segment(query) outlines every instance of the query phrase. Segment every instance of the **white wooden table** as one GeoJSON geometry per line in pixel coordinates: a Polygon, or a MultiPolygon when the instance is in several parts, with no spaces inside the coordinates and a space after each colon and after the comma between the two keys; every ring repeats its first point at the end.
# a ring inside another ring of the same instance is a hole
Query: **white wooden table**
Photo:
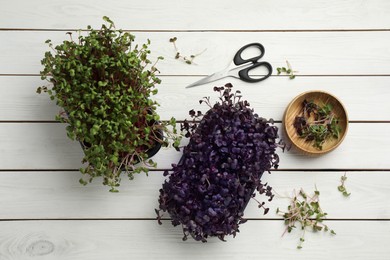
{"type": "Polygon", "coordinates": [[[379,259],[390,259],[390,2],[385,0],[269,1],[253,0],[249,1],[205,0],[192,1],[60,0],[10,1],[1,0],[0,11],[0,259],[94,259],[379,259]],[[212,238],[205,244],[190,240],[183,243],[181,229],[172,227],[168,219],[160,227],[155,219],[158,191],[164,179],[160,170],[170,168],[170,164],[178,161],[181,155],[172,149],[163,149],[156,157],[159,170],[151,172],[149,176],[139,175],[131,182],[124,179],[119,194],[111,194],[98,180],[84,188],[78,183],[82,154],[79,144],[67,138],[64,125],[54,121],[54,115],[60,110],[45,96],[36,94],[34,89],[42,83],[38,74],[41,69],[40,61],[48,47],[43,42],[49,38],[58,43],[67,38],[65,31],[85,28],[89,24],[96,28],[100,26],[104,15],[110,16],[118,28],[128,29],[136,35],[136,41],[142,43],[149,37],[152,42],[151,48],[155,57],[162,55],[166,58],[160,65],[162,83],[157,98],[161,105],[159,111],[164,120],[174,116],[179,120],[185,119],[190,108],[200,108],[198,100],[204,96],[215,97],[211,87],[231,82],[244,96],[261,116],[281,121],[284,110],[290,100],[299,93],[314,89],[325,90],[339,97],[349,111],[350,123],[348,135],[340,147],[330,154],[317,158],[309,158],[293,151],[281,154],[280,170],[264,177],[279,194],[288,195],[295,189],[303,188],[312,192],[315,184],[321,192],[321,206],[329,214],[326,223],[337,232],[336,236],[307,232],[303,250],[296,250],[299,231],[281,237],[285,227],[282,219],[275,214],[276,207],[286,208],[288,201],[277,197],[270,205],[270,213],[264,217],[252,201],[244,213],[250,220],[241,226],[241,231],[236,238],[229,237],[226,243],[212,238]],[[298,72],[296,79],[274,75],[262,83],[250,84],[233,79],[228,79],[186,90],[186,85],[226,66],[238,48],[250,42],[261,42],[266,48],[264,59],[270,62],[274,68],[284,66],[286,58],[298,72]],[[196,65],[188,65],[174,59],[175,51],[168,39],[175,36],[181,52],[188,55],[208,49],[196,59],[196,65]],[[336,190],[345,171],[348,177],[346,185],[352,196],[345,198],[336,190]]]}

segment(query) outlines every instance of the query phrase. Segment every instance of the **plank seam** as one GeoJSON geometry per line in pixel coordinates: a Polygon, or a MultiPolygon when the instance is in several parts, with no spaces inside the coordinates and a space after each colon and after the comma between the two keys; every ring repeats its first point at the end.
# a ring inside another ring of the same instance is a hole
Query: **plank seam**
{"type": "MultiPolygon", "coordinates": [[[[53,120],[0,120],[0,124],[11,124],[15,123],[26,124],[38,124],[42,123],[59,124],[63,124],[59,121],[53,120]]],[[[390,123],[390,120],[350,120],[349,123],[354,124],[367,124],[365,123],[375,124],[390,123]]],[[[282,123],[282,120],[274,120],[274,123],[282,123]]],[[[176,122],[179,124],[184,122],[184,120],[177,120],[176,122]]],[[[163,120],[161,121],[165,121],[167,120],[163,120]]]]}
{"type": "MultiPolygon", "coordinates": [[[[7,222],[40,221],[156,221],[156,218],[35,218],[29,218],[19,219],[5,218],[0,220],[0,222],[7,222]]],[[[328,218],[323,221],[370,221],[368,222],[375,221],[390,221],[390,219],[384,218],[358,218],[354,219],[348,218],[328,218]]],[[[246,220],[251,221],[284,221],[284,218],[245,218],[246,220]]],[[[171,218],[161,218],[161,220],[166,221],[171,221],[171,218]]]]}
{"type": "MultiPolygon", "coordinates": [[[[327,169],[324,168],[320,169],[312,169],[308,168],[304,169],[293,169],[285,168],[283,169],[272,169],[269,171],[274,172],[385,172],[389,171],[390,173],[390,168],[376,168],[366,169],[362,168],[358,169],[345,169],[341,168],[327,169]]],[[[0,169],[0,173],[3,172],[79,172],[79,169],[0,169]]],[[[155,172],[172,171],[172,168],[159,168],[155,169],[149,169],[149,171],[155,172]]]]}
{"type": "MultiPolygon", "coordinates": [[[[281,32],[279,33],[292,32],[302,33],[311,32],[317,32],[321,33],[326,32],[389,32],[390,29],[386,28],[379,29],[377,28],[369,28],[365,29],[239,29],[241,30],[235,29],[187,29],[122,29],[123,31],[130,32],[149,32],[163,33],[167,32],[190,33],[208,32],[221,33],[252,33],[257,32],[268,33],[281,32]]],[[[51,31],[56,32],[79,31],[89,31],[86,29],[64,28],[63,29],[47,28],[0,28],[0,31],[27,31],[46,32],[51,31]]]]}
{"type": "MultiPolygon", "coordinates": [[[[294,76],[298,77],[386,77],[390,76],[390,74],[299,74],[294,76]]],[[[42,76],[40,74],[28,73],[0,73],[0,77],[38,77],[42,76]]],[[[209,75],[203,74],[184,74],[180,75],[170,74],[166,74],[162,75],[157,75],[160,77],[204,77],[209,75]]],[[[289,77],[289,75],[272,75],[269,77],[289,77]]],[[[260,75],[253,75],[256,76],[262,76],[260,75]]]]}

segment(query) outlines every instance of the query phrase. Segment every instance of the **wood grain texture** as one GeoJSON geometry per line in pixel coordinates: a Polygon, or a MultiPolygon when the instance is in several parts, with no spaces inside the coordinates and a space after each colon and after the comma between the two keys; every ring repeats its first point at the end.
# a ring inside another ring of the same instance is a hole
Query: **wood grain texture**
{"type": "Polygon", "coordinates": [[[380,260],[389,259],[390,223],[389,185],[390,179],[390,101],[390,47],[390,0],[321,0],[317,1],[251,0],[240,2],[232,0],[166,1],[40,0],[32,1],[2,1],[0,13],[0,260],[9,260],[192,259],[301,259],[380,260]],[[295,150],[280,154],[280,170],[263,176],[279,195],[269,204],[270,213],[264,217],[253,200],[248,205],[244,215],[251,219],[241,226],[237,237],[224,243],[212,238],[206,245],[189,240],[183,243],[181,227],[172,227],[168,219],[160,227],[154,219],[159,189],[163,182],[162,169],[171,167],[171,163],[179,160],[181,154],[171,149],[164,149],[154,157],[160,170],[151,172],[149,176],[139,175],[131,182],[123,178],[120,194],[111,194],[99,179],[84,188],[78,183],[80,162],[83,156],[81,147],[67,138],[64,124],[41,122],[53,120],[58,108],[45,96],[35,94],[35,88],[41,84],[38,74],[42,68],[40,62],[48,48],[43,42],[50,37],[56,45],[66,39],[65,31],[101,25],[103,15],[109,16],[117,26],[135,33],[137,44],[151,39],[152,59],[158,56],[166,57],[159,65],[163,82],[156,97],[161,104],[159,111],[164,120],[174,116],[180,120],[186,118],[189,109],[206,109],[197,102],[202,96],[213,96],[212,86],[233,82],[260,116],[281,120],[284,110],[293,97],[305,91],[314,89],[327,91],[339,98],[346,107],[351,123],[345,140],[335,151],[317,158],[306,157],[295,150]],[[286,209],[289,200],[282,197],[301,187],[308,192],[313,191],[315,184],[321,192],[320,198],[322,207],[330,215],[326,223],[337,232],[336,236],[308,232],[303,250],[297,250],[299,231],[282,237],[285,227],[280,217],[275,215],[276,208],[286,209]],[[263,60],[271,62],[275,74],[263,83],[247,84],[231,78],[190,89],[183,89],[189,84],[228,65],[236,51],[249,42],[261,42],[266,50],[263,60]],[[196,64],[189,66],[175,59],[175,51],[168,38],[178,37],[177,44],[182,54],[189,55],[208,49],[195,60],[196,64]],[[285,76],[276,76],[276,68],[286,66],[285,59],[290,62],[297,75],[296,79],[290,80],[285,76]],[[345,199],[336,188],[345,169],[348,175],[346,186],[351,196],[345,199]]]}
{"type": "Polygon", "coordinates": [[[338,233],[334,236],[327,234],[307,232],[305,236],[306,240],[302,250],[296,249],[299,237],[299,232],[289,234],[282,237],[284,226],[282,221],[249,221],[240,227],[240,232],[236,238],[228,237],[228,241],[224,243],[216,239],[209,239],[208,243],[195,242],[191,239],[182,242],[181,227],[172,227],[169,221],[163,221],[163,225],[159,226],[154,220],[148,221],[46,221],[0,222],[0,256],[5,260],[59,259],[85,260],[116,259],[216,259],[256,259],[260,257],[264,259],[311,259],[326,260],[330,259],[351,260],[382,260],[387,259],[390,253],[390,249],[387,245],[390,238],[390,221],[331,221],[325,222],[338,233]]]}
{"type": "Polygon", "coordinates": [[[371,1],[338,0],[320,1],[314,1],[307,0],[291,2],[280,0],[275,0],[271,2],[262,0],[255,0],[245,1],[245,4],[231,0],[227,1],[220,0],[214,1],[200,0],[195,2],[170,0],[164,1],[153,0],[144,2],[136,1],[115,0],[109,2],[101,0],[93,1],[89,0],[79,1],[75,0],[65,1],[58,1],[42,0],[31,2],[17,0],[4,2],[0,12],[2,19],[0,28],[44,28],[55,29],[82,28],[89,24],[100,25],[102,15],[107,15],[123,28],[141,30],[269,30],[324,29],[389,29],[390,20],[386,11],[390,9],[390,4],[386,1],[375,0],[371,1]]]}
{"type": "MultiPolygon", "coordinates": [[[[338,97],[346,107],[350,120],[390,121],[390,103],[387,99],[390,95],[390,77],[300,77],[290,80],[286,77],[271,77],[262,83],[253,84],[230,78],[225,79],[198,87],[186,89],[185,86],[200,79],[202,77],[192,77],[162,76],[162,84],[158,86],[159,92],[155,97],[161,106],[157,108],[161,118],[167,120],[173,116],[180,120],[188,118],[188,111],[192,109],[206,111],[208,107],[204,105],[200,105],[198,101],[205,96],[210,96],[213,102],[217,101],[218,95],[212,89],[215,85],[219,86],[229,82],[233,84],[235,89],[241,90],[244,98],[248,100],[253,108],[260,116],[277,120],[282,120],[284,112],[289,102],[300,93],[315,89],[327,91],[338,97]]],[[[1,76],[0,81],[0,121],[12,120],[17,121],[52,121],[60,109],[45,95],[36,94],[36,87],[47,83],[36,76],[1,76]]]]}
{"type": "MultiPolygon", "coordinates": [[[[9,169],[21,169],[25,170],[40,169],[78,169],[81,165],[83,154],[82,150],[78,142],[68,139],[65,129],[65,124],[55,123],[26,123],[22,124],[14,123],[2,123],[0,126],[0,155],[2,159],[0,162],[0,169],[4,170],[9,169]]],[[[390,124],[384,123],[375,124],[374,129],[372,124],[359,124],[350,124],[348,134],[340,147],[328,154],[315,158],[308,157],[298,152],[294,149],[286,153],[279,152],[280,160],[280,169],[390,169],[390,162],[387,157],[390,152],[390,124]],[[372,134],[375,128],[375,135],[372,134]]],[[[153,158],[158,164],[159,169],[167,169],[171,168],[171,164],[179,161],[181,153],[172,148],[164,148],[157,154],[153,158]]],[[[182,144],[185,145],[187,141],[185,139],[182,144]]],[[[277,124],[279,128],[282,126],[277,124]]]]}
{"type": "MultiPolygon", "coordinates": [[[[151,41],[152,61],[159,55],[166,58],[157,65],[163,75],[208,75],[223,69],[231,62],[234,55],[239,48],[251,42],[261,42],[265,48],[265,53],[263,60],[271,63],[276,74],[276,68],[286,66],[286,59],[290,62],[294,70],[299,71],[298,75],[347,75],[383,74],[390,75],[390,70],[387,65],[390,58],[390,41],[389,32],[303,32],[299,33],[285,32],[271,32],[267,33],[255,32],[238,33],[198,32],[191,33],[175,32],[136,32],[136,43],[145,43],[148,37],[151,41]],[[195,59],[196,64],[188,65],[174,58],[176,53],[172,44],[168,40],[174,36],[178,37],[177,46],[183,55],[197,54],[207,48],[204,53],[195,59]]],[[[0,31],[0,38],[5,39],[0,46],[0,74],[38,74],[42,68],[40,62],[45,52],[50,50],[44,42],[48,39],[52,40],[54,45],[58,44],[65,40],[69,40],[69,36],[62,32],[49,31],[45,32],[23,31],[0,31]]]]}
{"type": "MultiPolygon", "coordinates": [[[[161,171],[150,172],[148,177],[144,174],[137,175],[134,180],[129,181],[123,176],[119,193],[108,193],[108,188],[103,186],[99,178],[85,187],[80,185],[78,181],[81,176],[80,172],[37,172],[0,172],[0,179],[0,219],[125,219],[153,219],[157,216],[153,209],[158,208],[159,190],[166,178],[161,171]]],[[[340,178],[345,172],[331,172],[303,171],[301,172],[274,172],[270,174],[264,174],[262,180],[269,183],[277,194],[272,201],[265,204],[271,209],[267,215],[263,215],[263,211],[258,208],[258,204],[252,199],[245,211],[245,218],[268,219],[281,219],[275,213],[277,208],[285,210],[290,201],[284,197],[292,196],[294,188],[297,192],[301,187],[310,194],[314,192],[315,185],[321,193],[320,198],[322,209],[328,213],[328,219],[390,219],[390,209],[388,200],[390,176],[390,172],[347,172],[346,189],[352,194],[347,199],[336,189],[340,183],[340,178]]],[[[264,197],[257,195],[256,198],[261,201],[264,197]]],[[[164,218],[169,218],[169,214],[164,214],[164,218]]]]}

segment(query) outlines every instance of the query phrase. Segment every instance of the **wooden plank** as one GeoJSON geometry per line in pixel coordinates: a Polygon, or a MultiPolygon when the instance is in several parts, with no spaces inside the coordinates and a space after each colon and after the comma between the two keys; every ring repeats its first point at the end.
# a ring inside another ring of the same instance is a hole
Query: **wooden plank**
{"type": "MultiPolygon", "coordinates": [[[[2,3],[0,29],[0,75],[15,73],[16,77],[0,77],[0,143],[0,259],[136,259],[256,259],[260,257],[267,259],[389,259],[390,210],[388,201],[390,170],[390,123],[352,123],[345,141],[335,152],[316,158],[309,158],[292,151],[281,154],[281,170],[300,169],[309,171],[277,171],[264,177],[280,195],[289,195],[292,189],[301,187],[310,192],[315,184],[321,192],[321,204],[331,219],[325,222],[338,233],[332,238],[328,234],[308,233],[303,250],[297,250],[298,232],[281,238],[285,225],[274,214],[276,207],[286,208],[288,200],[275,197],[266,220],[253,201],[247,206],[246,217],[255,218],[242,225],[236,239],[229,238],[228,244],[212,239],[206,244],[191,241],[181,242],[181,227],[173,228],[167,220],[162,227],[153,220],[159,189],[164,179],[161,171],[152,171],[149,177],[140,174],[132,183],[124,179],[120,194],[111,194],[97,180],[86,188],[78,184],[79,171],[58,171],[78,168],[83,155],[79,144],[66,138],[65,125],[54,123],[7,123],[3,121],[18,121],[51,120],[57,111],[56,106],[45,97],[34,94],[39,77],[17,77],[21,74],[38,74],[41,66],[39,62],[47,48],[43,43],[49,37],[58,43],[66,38],[65,33],[54,30],[85,28],[86,24],[101,25],[101,16],[108,15],[122,28],[140,31],[136,33],[138,43],[151,38],[153,55],[167,57],[161,64],[163,85],[157,98],[163,105],[159,108],[164,118],[174,115],[180,119],[187,117],[187,108],[197,107],[199,97],[211,95],[212,84],[189,90],[182,89],[185,85],[226,66],[237,49],[248,42],[262,42],[266,48],[265,60],[271,62],[274,68],[284,66],[286,58],[299,73],[294,82],[285,77],[273,77],[261,84],[249,86],[236,80],[221,81],[221,84],[231,81],[240,88],[259,114],[266,117],[281,118],[285,105],[298,93],[315,88],[326,90],[341,98],[347,107],[351,120],[389,121],[388,61],[390,57],[389,15],[390,2],[381,0],[363,1],[343,0],[287,2],[280,0],[271,2],[250,0],[243,5],[234,1],[201,1],[184,3],[172,0],[164,1],[155,0],[140,2],[120,0],[112,1],[59,1],[39,0],[33,3],[17,0],[2,3]],[[181,52],[189,55],[207,49],[196,61],[196,65],[189,66],[174,59],[175,52],[167,39],[177,36],[181,52]],[[347,189],[353,194],[345,199],[336,189],[344,169],[363,169],[379,171],[348,171],[347,189]],[[310,30],[340,30],[325,32],[310,32],[310,30]],[[339,77],[342,75],[355,75],[360,77],[339,77]],[[337,77],[310,77],[320,75],[337,77]],[[287,32],[282,30],[307,30],[287,32]]],[[[170,168],[170,163],[179,161],[180,154],[171,149],[164,149],[155,158],[161,168],[170,168]]]]}
{"type": "Polygon", "coordinates": [[[157,96],[157,99],[160,104],[159,111],[164,117],[169,118],[174,115],[177,118],[188,118],[188,111],[191,109],[206,111],[208,107],[198,102],[203,96],[210,96],[212,101],[218,100],[218,93],[212,92],[213,86],[221,86],[229,82],[233,84],[235,89],[239,89],[242,93],[244,99],[248,100],[251,106],[260,116],[277,120],[282,120],[286,108],[293,98],[303,92],[314,90],[321,90],[326,91],[338,97],[345,107],[348,113],[349,120],[367,120],[371,121],[380,120],[390,120],[390,102],[387,101],[390,96],[390,77],[297,77],[293,80],[283,77],[274,76],[269,78],[265,81],[261,83],[246,83],[240,80],[232,78],[223,79],[217,82],[206,84],[202,86],[186,89],[185,86],[196,81],[200,77],[162,77],[162,83],[157,96]],[[375,107],[376,112],[373,112],[373,102],[375,107]]]}
{"type": "Polygon", "coordinates": [[[5,124],[0,124],[0,144],[1,158],[0,169],[45,169],[49,168],[56,169],[70,169],[68,168],[78,169],[81,165],[83,153],[79,143],[68,139],[66,135],[65,124],[53,124],[49,123],[41,124],[5,124]]]}
{"type": "MultiPolygon", "coordinates": [[[[153,209],[158,208],[159,190],[165,179],[161,171],[150,172],[148,177],[144,174],[137,175],[134,180],[130,181],[123,177],[119,193],[111,193],[101,183],[101,179],[97,179],[92,183],[84,187],[79,184],[78,180],[82,175],[78,172],[52,172],[1,172],[0,177],[0,209],[0,219],[88,219],[92,218],[107,219],[125,219],[144,218],[153,219],[157,216],[153,209]]],[[[277,208],[285,210],[290,201],[282,196],[291,196],[294,189],[298,190],[302,188],[309,194],[313,193],[315,185],[321,193],[320,198],[322,209],[328,213],[328,219],[390,219],[389,203],[387,199],[390,192],[390,172],[347,172],[346,188],[352,194],[347,199],[336,189],[344,172],[275,172],[263,175],[263,181],[269,183],[277,194],[272,202],[267,202],[266,206],[270,208],[269,214],[264,215],[262,210],[258,209],[258,204],[252,199],[245,211],[245,218],[265,219],[263,218],[281,219],[275,213],[277,208]]],[[[262,200],[262,196],[257,195],[257,199],[262,200]]],[[[169,214],[165,214],[164,218],[169,218],[169,214]]]]}
{"type": "Polygon", "coordinates": [[[55,115],[59,113],[60,108],[56,106],[55,101],[51,101],[48,95],[38,95],[36,92],[37,87],[46,84],[46,82],[41,80],[40,77],[36,76],[31,77],[27,76],[28,77],[0,77],[0,121],[31,121],[35,120],[42,121],[48,120],[53,121],[55,120],[55,115]]]}
{"type": "Polygon", "coordinates": [[[70,259],[77,260],[122,259],[126,256],[136,259],[209,259],[256,259],[260,256],[265,259],[315,259],[322,260],[335,259],[364,260],[368,259],[377,260],[388,259],[390,249],[387,245],[390,238],[390,221],[384,221],[330,221],[326,223],[338,233],[334,237],[329,234],[306,232],[303,250],[296,249],[299,238],[299,232],[288,234],[281,238],[285,226],[282,221],[249,221],[240,227],[240,232],[236,238],[228,237],[228,242],[224,243],[215,239],[211,239],[205,244],[189,239],[183,243],[180,227],[175,228],[166,220],[161,227],[154,221],[38,221],[8,222],[0,222],[0,256],[4,259],[19,259],[23,260],[32,259],[70,259]]]}
{"type": "MultiPolygon", "coordinates": [[[[83,156],[82,149],[78,143],[67,138],[65,130],[65,124],[53,123],[26,123],[22,124],[14,123],[1,123],[0,128],[0,169],[4,170],[11,169],[78,169],[81,165],[81,160],[83,156]]],[[[344,142],[335,151],[317,158],[313,158],[303,155],[292,149],[288,152],[283,153],[279,151],[280,159],[280,169],[390,169],[390,162],[387,157],[390,152],[390,124],[386,123],[368,124],[350,124],[348,132],[344,142]]],[[[164,148],[153,158],[158,164],[159,169],[171,168],[171,164],[179,161],[181,153],[172,148],[164,148]]],[[[183,145],[187,142],[183,141],[183,145]]]]}
{"type": "MultiPolygon", "coordinates": [[[[272,118],[276,120],[282,120],[284,111],[288,103],[297,95],[308,90],[319,89],[332,93],[340,99],[346,107],[350,120],[367,120],[371,121],[378,120],[390,120],[390,103],[387,99],[390,95],[390,77],[298,77],[292,81],[284,77],[272,77],[260,84],[246,83],[236,79],[229,78],[194,88],[186,89],[185,86],[200,79],[202,77],[188,77],[162,76],[162,84],[158,86],[159,92],[155,97],[161,106],[157,109],[162,119],[167,120],[173,116],[181,120],[188,118],[188,111],[192,109],[206,111],[208,107],[199,104],[198,100],[205,96],[210,96],[213,102],[218,99],[218,94],[212,91],[213,86],[231,82],[236,88],[241,90],[244,98],[248,100],[257,113],[266,118],[272,118]],[[375,112],[373,112],[373,104],[375,104],[375,112]]],[[[0,121],[52,121],[60,109],[45,95],[36,94],[36,87],[46,83],[37,76],[26,76],[22,77],[4,76],[0,78],[0,121]]]]}
{"type": "MultiPolygon", "coordinates": [[[[273,65],[275,75],[277,67],[286,66],[285,59],[289,60],[294,70],[299,71],[298,75],[345,75],[384,74],[389,75],[388,67],[390,39],[388,32],[301,32],[297,33],[291,32],[251,32],[241,33],[195,32],[191,33],[175,32],[136,32],[136,43],[144,43],[148,37],[151,41],[152,61],[159,55],[167,58],[158,65],[162,75],[207,75],[225,68],[231,61],[236,51],[244,45],[253,42],[260,42],[265,46],[266,52],[263,59],[273,65]],[[175,59],[175,50],[169,39],[174,36],[178,38],[177,45],[183,55],[197,54],[207,48],[204,53],[195,59],[196,64],[189,65],[175,59]]],[[[43,42],[47,39],[52,39],[55,45],[70,37],[63,32],[5,31],[0,31],[0,38],[5,39],[0,46],[0,74],[38,74],[41,68],[40,60],[44,57],[44,52],[49,50],[48,46],[43,42]]]]}
{"type": "Polygon", "coordinates": [[[113,3],[101,0],[93,1],[82,1],[72,0],[64,2],[60,1],[40,0],[33,3],[17,0],[3,3],[1,11],[1,28],[44,28],[57,29],[72,28],[76,29],[83,28],[88,24],[99,25],[102,21],[101,16],[106,15],[113,19],[118,26],[128,29],[177,30],[262,30],[329,29],[388,29],[390,20],[386,12],[390,7],[388,1],[379,0],[364,2],[350,0],[340,1],[335,0],[323,1],[315,1],[305,0],[288,4],[282,0],[276,0],[271,2],[251,0],[246,1],[244,5],[239,2],[218,0],[212,2],[203,0],[178,4],[175,0],[163,1],[154,0],[145,2],[135,1],[117,1],[113,3]]]}

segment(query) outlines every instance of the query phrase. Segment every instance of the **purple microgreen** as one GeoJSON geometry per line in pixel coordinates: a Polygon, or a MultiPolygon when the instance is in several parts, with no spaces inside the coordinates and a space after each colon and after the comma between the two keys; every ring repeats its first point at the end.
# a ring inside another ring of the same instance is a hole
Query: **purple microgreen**
{"type": "Polygon", "coordinates": [[[327,104],[319,105],[312,101],[308,101],[305,99],[302,103],[301,113],[295,117],[293,125],[299,137],[304,138],[308,142],[312,142],[313,146],[319,150],[322,150],[324,144],[328,139],[333,138],[338,139],[342,130],[339,124],[339,120],[334,114],[332,105],[328,103],[327,104]]]}
{"type": "Polygon", "coordinates": [[[209,97],[204,97],[199,103],[208,105],[209,109],[204,115],[201,111],[190,110],[189,114],[193,120],[185,120],[181,125],[181,129],[190,140],[187,146],[183,150],[183,154],[179,163],[174,165],[160,191],[158,212],[168,212],[174,226],[182,226],[185,241],[189,235],[198,241],[206,242],[209,237],[217,237],[224,242],[227,235],[235,236],[239,231],[239,225],[247,221],[243,218],[245,208],[252,197],[257,203],[265,215],[269,210],[264,199],[259,200],[254,197],[257,193],[271,201],[274,195],[270,186],[266,183],[261,182],[262,174],[278,167],[279,158],[275,150],[284,144],[278,141],[278,128],[265,119],[258,116],[250,107],[248,102],[242,99],[240,91],[233,91],[231,83],[221,87],[214,87],[214,91],[219,94],[219,101],[212,105],[209,97]]]}

